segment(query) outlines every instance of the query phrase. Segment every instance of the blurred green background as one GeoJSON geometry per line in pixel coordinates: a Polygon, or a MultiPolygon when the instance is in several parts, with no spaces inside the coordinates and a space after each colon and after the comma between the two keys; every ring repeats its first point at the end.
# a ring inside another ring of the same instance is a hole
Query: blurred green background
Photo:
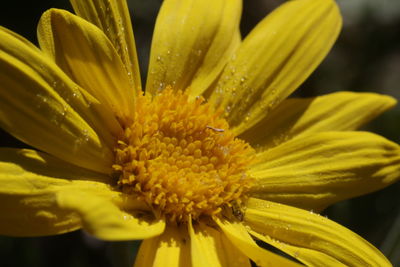
{"type": "MultiPolygon", "coordinates": [[[[344,27],[337,43],[327,58],[308,80],[302,86],[296,94],[303,96],[314,96],[342,90],[357,91],[367,91],[388,94],[400,100],[400,0],[338,0],[344,19],[344,27]]],[[[53,237],[23,238],[0,237],[0,266],[61,266],[131,266],[138,242],[103,242],[95,239],[80,231],[53,237]]],[[[395,266],[400,266],[400,182],[376,193],[339,203],[327,209],[323,214],[354,231],[382,250],[395,266]]],[[[68,0],[40,0],[38,1],[9,1],[0,8],[0,24],[22,35],[36,44],[36,26],[42,12],[52,7],[71,10],[68,0]]],[[[143,77],[146,72],[152,32],[161,0],[128,0],[131,12],[143,77]]],[[[241,28],[244,36],[267,14],[275,7],[285,1],[279,0],[245,0],[241,28]]],[[[400,107],[398,106],[365,127],[366,130],[378,133],[400,144],[400,107]]],[[[0,147],[28,147],[0,130],[0,147]]]]}

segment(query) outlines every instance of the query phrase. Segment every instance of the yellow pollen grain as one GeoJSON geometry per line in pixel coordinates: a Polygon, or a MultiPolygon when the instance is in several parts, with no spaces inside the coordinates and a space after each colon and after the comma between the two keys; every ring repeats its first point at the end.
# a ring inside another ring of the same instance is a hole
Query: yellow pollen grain
{"type": "Polygon", "coordinates": [[[247,176],[246,171],[249,164],[254,159],[254,151],[248,144],[234,136],[225,120],[220,117],[220,113],[216,112],[201,97],[191,101],[186,93],[174,91],[169,87],[154,97],[148,96],[139,96],[136,101],[134,122],[126,128],[124,137],[118,141],[115,150],[115,161],[113,168],[118,177],[118,185],[124,193],[135,195],[171,221],[185,221],[189,218],[196,219],[204,215],[212,216],[221,212],[223,206],[231,206],[235,202],[240,202],[253,183],[253,179],[247,176]]]}

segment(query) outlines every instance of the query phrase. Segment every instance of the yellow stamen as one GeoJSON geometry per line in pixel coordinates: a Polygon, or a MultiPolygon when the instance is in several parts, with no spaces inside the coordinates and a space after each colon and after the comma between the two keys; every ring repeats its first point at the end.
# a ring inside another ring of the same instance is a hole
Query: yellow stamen
{"type": "Polygon", "coordinates": [[[114,169],[119,175],[118,184],[125,193],[134,194],[146,202],[161,214],[167,217],[172,221],[185,221],[189,218],[196,219],[203,215],[214,215],[219,213],[224,206],[231,206],[231,203],[240,201],[251,186],[253,180],[246,175],[246,168],[253,158],[254,151],[248,144],[234,136],[225,120],[220,117],[220,113],[216,112],[200,96],[191,102],[187,94],[180,92],[174,92],[170,87],[154,97],[146,96],[137,97],[134,123],[125,129],[125,135],[123,140],[119,140],[117,145],[114,169]]]}

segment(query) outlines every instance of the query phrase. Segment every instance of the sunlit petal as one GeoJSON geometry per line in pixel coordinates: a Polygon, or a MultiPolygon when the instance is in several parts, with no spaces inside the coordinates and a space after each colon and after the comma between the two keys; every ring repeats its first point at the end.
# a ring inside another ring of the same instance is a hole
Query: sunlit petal
{"type": "Polygon", "coordinates": [[[239,23],[242,4],[240,0],[205,0],[201,1],[191,0],[182,1],[178,0],[167,0],[163,2],[157,21],[153,37],[147,82],[146,91],[154,94],[168,85],[172,86],[175,90],[188,90],[192,96],[197,96],[207,89],[220,73],[229,58],[240,43],[239,23]]]}
{"type": "Polygon", "coordinates": [[[105,240],[116,241],[144,239],[159,235],[164,231],[166,221],[154,218],[150,213],[132,213],[128,211],[121,210],[118,206],[109,199],[93,194],[89,191],[75,191],[79,188],[68,190],[63,190],[57,194],[57,202],[60,207],[78,213],[82,221],[82,228],[95,237],[105,240]]]}
{"type": "Polygon", "coordinates": [[[38,28],[38,38],[41,47],[72,79],[95,97],[103,104],[113,111],[116,116],[124,121],[129,121],[134,105],[134,90],[130,83],[122,62],[120,58],[112,44],[103,32],[92,24],[81,18],[63,10],[51,9],[43,14],[40,20],[38,28]]]}
{"type": "Polygon", "coordinates": [[[214,228],[209,227],[204,224],[201,224],[193,226],[191,222],[189,222],[189,230],[191,246],[192,264],[194,267],[211,266],[220,266],[235,267],[250,266],[250,260],[244,255],[234,246],[230,242],[224,235],[214,228]]]}
{"type": "Polygon", "coordinates": [[[337,37],[341,26],[341,16],[334,0],[298,0],[296,1],[289,1],[279,7],[257,25],[244,40],[233,58],[226,66],[217,83],[210,100],[216,107],[224,110],[226,118],[236,133],[240,133],[257,123],[300,85],[320,63],[329,51],[337,37]]]}
{"type": "Polygon", "coordinates": [[[111,190],[107,184],[109,181],[109,177],[71,165],[46,154],[31,150],[22,149],[0,148],[0,200],[2,204],[0,206],[0,232],[2,235],[21,236],[38,236],[43,235],[58,234],[75,230],[81,227],[81,220],[74,212],[60,208],[56,200],[56,195],[67,188],[73,187],[82,190],[90,190],[94,193],[110,198],[115,197],[119,194],[111,190]]]}
{"type": "Polygon", "coordinates": [[[180,228],[173,226],[168,226],[162,235],[149,239],[144,240],[141,245],[135,261],[135,267],[146,267],[150,266],[157,267],[171,266],[172,267],[191,266],[190,249],[189,237],[186,229],[180,228]]]}
{"type": "Polygon", "coordinates": [[[320,210],[331,204],[341,200],[365,194],[385,187],[399,180],[400,176],[400,146],[373,133],[363,132],[325,132],[308,135],[294,139],[265,152],[258,154],[260,162],[252,167],[250,174],[258,179],[252,191],[252,196],[264,199],[287,204],[307,209],[320,210]]]}
{"type": "Polygon", "coordinates": [[[261,238],[265,235],[264,241],[276,246],[290,255],[307,264],[312,264],[325,261],[324,266],[391,266],[385,257],[373,246],[356,234],[334,222],[322,216],[299,209],[288,206],[252,198],[248,200],[246,212],[244,219],[245,223],[249,225],[253,231],[260,234],[255,236],[261,238]],[[278,245],[278,242],[269,242],[272,238],[284,243],[278,245]],[[337,264],[337,261],[342,264],[337,264]]]}
{"type": "Polygon", "coordinates": [[[136,93],[141,93],[141,81],[134,37],[127,1],[123,0],[70,0],[76,14],[92,23],[101,29],[107,36],[113,45],[123,62],[131,83],[136,93]]]}
{"type": "Polygon", "coordinates": [[[113,161],[112,148],[115,141],[114,139],[122,130],[113,116],[94,98],[75,84],[48,58],[22,38],[1,28],[0,33],[0,84],[0,124],[2,128],[24,142],[74,164],[101,172],[109,172],[113,161]]]}
{"type": "Polygon", "coordinates": [[[238,136],[248,142],[259,151],[263,151],[276,146],[293,138],[316,132],[331,131],[347,131],[356,130],[396,104],[396,100],[389,96],[370,93],[339,92],[312,98],[292,98],[284,101],[267,116],[258,123],[243,133],[238,136]]]}
{"type": "Polygon", "coordinates": [[[227,237],[238,249],[252,260],[258,265],[263,266],[300,266],[300,265],[283,257],[273,253],[258,246],[248,233],[245,227],[242,223],[234,222],[230,222],[223,220],[215,219],[218,225],[227,237]]]}

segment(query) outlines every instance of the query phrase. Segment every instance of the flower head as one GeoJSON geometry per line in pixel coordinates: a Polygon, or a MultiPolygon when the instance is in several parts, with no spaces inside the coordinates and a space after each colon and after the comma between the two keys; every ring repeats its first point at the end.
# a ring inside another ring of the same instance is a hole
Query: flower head
{"type": "Polygon", "coordinates": [[[287,98],[310,74],[328,53],[340,30],[342,20],[334,0],[292,0],[272,12],[242,42],[238,28],[242,1],[165,0],[159,14],[154,33],[146,88],[142,92],[132,28],[126,3],[122,0],[70,0],[77,15],[62,10],[52,9],[44,13],[38,27],[39,49],[20,36],[0,27],[0,125],[16,137],[43,152],[25,149],[0,148],[0,198],[3,204],[0,208],[0,234],[26,236],[58,234],[82,228],[94,236],[106,240],[143,240],[134,266],[250,266],[250,260],[261,266],[290,266],[299,264],[257,246],[255,239],[267,243],[309,266],[366,265],[384,266],[390,264],[383,255],[366,241],[345,228],[308,210],[320,211],[332,203],[379,189],[398,180],[400,176],[400,146],[372,133],[354,131],[360,126],[394,105],[396,101],[390,97],[375,94],[342,92],[308,99],[287,98]]]}
{"type": "Polygon", "coordinates": [[[215,215],[221,212],[223,207],[232,203],[240,202],[243,196],[251,187],[253,179],[246,174],[247,168],[254,155],[254,151],[243,141],[235,137],[233,133],[229,131],[227,122],[218,113],[214,113],[211,106],[203,103],[205,99],[199,98],[193,101],[189,101],[189,96],[180,92],[174,92],[171,88],[167,88],[153,97],[137,97],[134,123],[125,129],[124,139],[118,141],[118,146],[113,167],[118,177],[118,183],[124,193],[136,195],[163,216],[174,222],[186,222],[192,219],[197,220],[200,216],[215,215]]]}

